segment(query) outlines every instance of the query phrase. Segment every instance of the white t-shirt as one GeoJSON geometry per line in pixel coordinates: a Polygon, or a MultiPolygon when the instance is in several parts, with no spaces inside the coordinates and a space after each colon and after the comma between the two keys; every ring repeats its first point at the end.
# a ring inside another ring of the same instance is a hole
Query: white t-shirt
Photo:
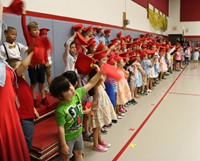
{"type": "Polygon", "coordinates": [[[25,53],[28,48],[28,47],[20,43],[15,43],[15,42],[12,44],[11,44],[7,42],[6,41],[3,46],[2,44],[0,47],[0,55],[5,59],[3,60],[7,60],[8,58],[9,56],[9,60],[11,58],[16,58],[20,60],[22,60],[21,54],[25,53]],[[5,45],[6,49],[5,51],[4,45],[5,45]],[[7,53],[6,55],[6,51],[7,49],[7,53]],[[7,56],[8,53],[8,57],[7,56]]]}
{"type": "Polygon", "coordinates": [[[73,57],[69,52],[66,57],[67,64],[66,64],[65,68],[65,72],[68,71],[76,71],[75,64],[77,57],[73,57]]]}

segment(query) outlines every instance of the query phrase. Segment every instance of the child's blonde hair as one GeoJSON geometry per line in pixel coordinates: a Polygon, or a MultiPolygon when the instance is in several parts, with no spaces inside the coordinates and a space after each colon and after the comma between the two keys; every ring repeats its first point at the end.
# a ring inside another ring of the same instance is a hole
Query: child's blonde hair
{"type": "Polygon", "coordinates": [[[27,27],[29,31],[34,28],[38,28],[38,23],[34,21],[30,22],[27,26],[27,27]]]}

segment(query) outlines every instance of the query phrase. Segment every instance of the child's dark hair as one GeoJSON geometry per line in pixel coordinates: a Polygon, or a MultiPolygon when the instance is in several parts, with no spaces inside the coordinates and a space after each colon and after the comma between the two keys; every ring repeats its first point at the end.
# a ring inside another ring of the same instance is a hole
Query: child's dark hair
{"type": "Polygon", "coordinates": [[[78,78],[75,72],[73,71],[67,71],[65,72],[61,75],[68,79],[71,84],[75,87],[77,85],[78,79],[78,78]]]}
{"type": "Polygon", "coordinates": [[[129,65],[127,66],[132,65],[132,63],[134,63],[136,59],[132,59],[134,60],[129,60],[128,64],[129,65]]]}
{"type": "Polygon", "coordinates": [[[11,30],[16,30],[16,28],[10,26],[9,25],[5,31],[4,29],[4,34],[6,34],[11,30]]]}
{"type": "Polygon", "coordinates": [[[70,87],[70,83],[68,79],[61,75],[62,76],[55,77],[52,81],[50,85],[50,93],[55,97],[61,100],[65,99],[63,97],[63,92],[64,92],[68,91],[70,87]]]}
{"type": "Polygon", "coordinates": [[[72,41],[70,45],[70,48],[74,43],[75,45],[75,41],[72,41]]]}

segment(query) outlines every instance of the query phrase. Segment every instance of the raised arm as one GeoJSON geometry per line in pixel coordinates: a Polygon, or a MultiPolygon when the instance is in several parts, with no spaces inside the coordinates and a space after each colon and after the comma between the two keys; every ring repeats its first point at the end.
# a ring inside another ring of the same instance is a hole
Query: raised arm
{"type": "Polygon", "coordinates": [[[84,87],[86,91],[87,92],[96,85],[100,78],[101,78],[102,74],[100,71],[99,67],[96,65],[94,65],[97,71],[97,72],[90,80],[84,87]]]}
{"type": "Polygon", "coordinates": [[[26,11],[24,7],[22,9],[22,13],[21,22],[23,33],[28,47],[29,46],[31,45],[31,38],[27,27],[26,20],[26,11]]]}
{"type": "Polygon", "coordinates": [[[33,54],[33,52],[32,52],[26,56],[22,61],[20,65],[16,70],[17,77],[18,76],[20,76],[25,72],[29,65],[30,65],[33,54]]]}

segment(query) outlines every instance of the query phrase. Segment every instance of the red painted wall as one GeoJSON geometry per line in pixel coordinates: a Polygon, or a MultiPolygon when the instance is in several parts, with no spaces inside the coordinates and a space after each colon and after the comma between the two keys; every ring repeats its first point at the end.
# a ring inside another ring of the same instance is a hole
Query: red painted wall
{"type": "Polygon", "coordinates": [[[158,9],[158,10],[162,12],[166,15],[168,16],[169,14],[169,0],[131,0],[138,4],[146,8],[147,8],[148,4],[147,6],[148,2],[158,9]]]}
{"type": "Polygon", "coordinates": [[[180,21],[200,21],[200,11],[199,13],[200,7],[200,1],[198,0],[189,0],[191,1],[185,0],[181,0],[180,9],[180,21]]]}

